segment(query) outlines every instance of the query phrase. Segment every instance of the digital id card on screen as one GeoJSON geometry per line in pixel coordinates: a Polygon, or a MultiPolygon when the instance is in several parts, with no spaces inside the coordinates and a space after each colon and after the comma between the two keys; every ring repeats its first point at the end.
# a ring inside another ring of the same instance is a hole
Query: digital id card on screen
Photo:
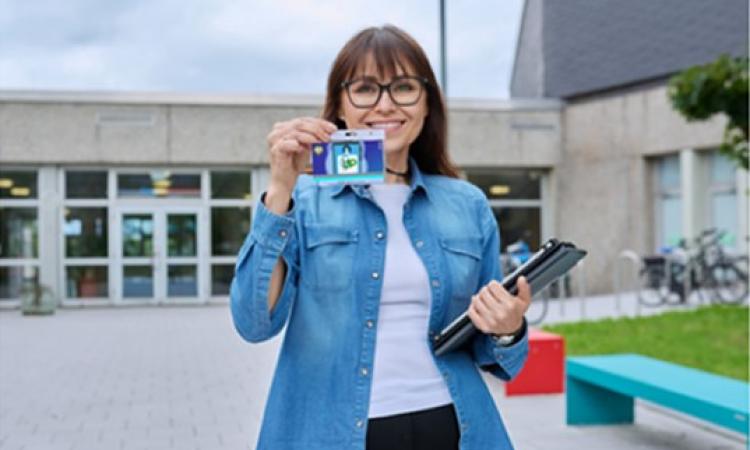
{"type": "Polygon", "coordinates": [[[315,181],[322,184],[334,184],[339,183],[360,184],[383,183],[385,178],[385,170],[383,144],[385,136],[384,130],[363,129],[361,130],[340,130],[332,134],[330,142],[314,143],[311,147],[311,157],[312,175],[315,181]]]}

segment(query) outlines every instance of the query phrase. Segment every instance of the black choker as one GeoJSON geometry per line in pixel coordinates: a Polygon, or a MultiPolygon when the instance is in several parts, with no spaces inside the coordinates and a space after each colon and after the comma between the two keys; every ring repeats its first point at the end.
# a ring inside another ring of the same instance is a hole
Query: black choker
{"type": "Polygon", "coordinates": [[[409,168],[404,172],[399,172],[386,167],[386,171],[391,174],[406,178],[409,176],[410,172],[409,168]]]}

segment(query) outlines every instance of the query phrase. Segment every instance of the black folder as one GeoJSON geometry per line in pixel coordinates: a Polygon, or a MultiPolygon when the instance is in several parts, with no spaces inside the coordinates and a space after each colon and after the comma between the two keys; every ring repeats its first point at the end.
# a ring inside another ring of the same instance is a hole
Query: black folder
{"type": "MultiPolygon", "coordinates": [[[[539,293],[552,282],[569,271],[586,255],[586,251],[578,248],[570,242],[561,242],[554,238],[547,241],[529,260],[503,279],[502,285],[512,296],[517,294],[516,281],[523,275],[529,283],[532,293],[539,293]]],[[[435,354],[439,356],[463,346],[479,331],[474,326],[466,312],[459,316],[450,324],[441,331],[434,339],[435,354]]]]}

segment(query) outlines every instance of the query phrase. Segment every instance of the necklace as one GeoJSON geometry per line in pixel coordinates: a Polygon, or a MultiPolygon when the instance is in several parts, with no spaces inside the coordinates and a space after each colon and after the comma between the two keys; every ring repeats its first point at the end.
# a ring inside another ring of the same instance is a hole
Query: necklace
{"type": "Polygon", "coordinates": [[[409,168],[404,172],[399,172],[386,167],[386,171],[391,174],[406,178],[409,176],[410,172],[409,168]]]}

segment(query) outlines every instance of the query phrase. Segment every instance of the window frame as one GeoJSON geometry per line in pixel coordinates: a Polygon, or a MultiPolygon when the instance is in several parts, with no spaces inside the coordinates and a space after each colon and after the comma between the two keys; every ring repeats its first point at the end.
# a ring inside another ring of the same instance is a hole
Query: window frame
{"type": "MultiPolygon", "coordinates": [[[[42,175],[41,171],[41,167],[35,166],[13,165],[4,165],[2,169],[9,172],[32,172],[36,173],[36,198],[30,199],[0,199],[0,208],[33,208],[36,213],[36,219],[37,235],[40,236],[39,232],[41,219],[41,184],[40,179],[42,175]]],[[[36,270],[37,279],[41,280],[41,270],[42,248],[41,239],[37,239],[36,258],[0,258],[0,267],[19,267],[23,270],[30,267],[36,270]]],[[[15,308],[19,306],[21,302],[21,297],[11,297],[0,299],[0,309],[11,308],[15,308]]]]}

